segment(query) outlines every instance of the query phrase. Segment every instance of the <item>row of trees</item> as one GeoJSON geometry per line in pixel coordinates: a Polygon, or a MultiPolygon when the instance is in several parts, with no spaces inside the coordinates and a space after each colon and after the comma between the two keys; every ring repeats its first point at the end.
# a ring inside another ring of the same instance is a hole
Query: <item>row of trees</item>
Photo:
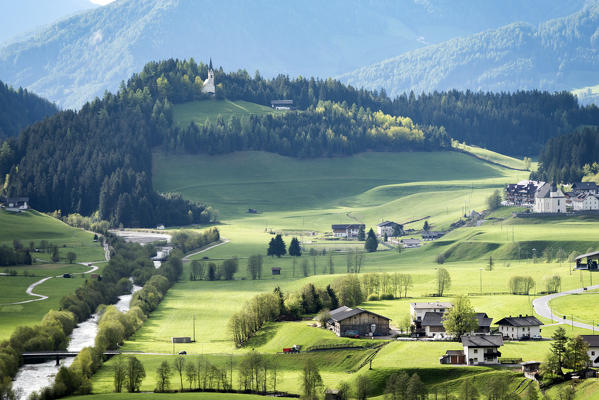
{"type": "Polygon", "coordinates": [[[190,281],[203,280],[213,281],[218,280],[233,280],[236,272],[237,274],[239,267],[239,261],[235,256],[233,258],[225,260],[220,264],[216,264],[215,262],[206,262],[195,260],[192,261],[190,273],[190,281]]]}
{"type": "Polygon", "coordinates": [[[366,293],[370,300],[372,295],[382,298],[382,299],[407,297],[407,292],[409,288],[413,286],[413,280],[411,275],[398,273],[370,273],[366,274],[362,274],[360,279],[364,293],[366,293]]]}
{"type": "Polygon", "coordinates": [[[509,289],[512,294],[519,295],[529,295],[531,290],[535,288],[536,285],[534,279],[530,276],[514,276],[510,278],[509,285],[509,289]]]}
{"type": "Polygon", "coordinates": [[[216,242],[220,240],[220,231],[215,227],[205,230],[200,233],[188,230],[179,230],[171,236],[171,244],[182,251],[183,253],[187,253],[192,250],[201,248],[209,244],[216,242]]]}

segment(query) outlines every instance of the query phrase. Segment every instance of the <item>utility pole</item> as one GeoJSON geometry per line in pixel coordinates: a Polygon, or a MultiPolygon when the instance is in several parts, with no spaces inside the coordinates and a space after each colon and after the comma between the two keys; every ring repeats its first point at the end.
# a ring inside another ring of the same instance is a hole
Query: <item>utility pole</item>
{"type": "Polygon", "coordinates": [[[193,342],[196,342],[196,338],[195,331],[196,333],[195,326],[195,313],[193,316],[193,342]]]}
{"type": "Polygon", "coordinates": [[[482,269],[481,267],[479,271],[480,281],[480,295],[482,295],[482,269]]]}

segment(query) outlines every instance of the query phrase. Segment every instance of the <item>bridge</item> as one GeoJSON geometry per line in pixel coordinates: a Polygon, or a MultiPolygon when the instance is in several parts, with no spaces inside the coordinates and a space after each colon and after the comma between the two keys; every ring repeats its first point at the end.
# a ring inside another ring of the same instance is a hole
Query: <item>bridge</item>
{"type": "MultiPolygon", "coordinates": [[[[59,351],[48,351],[26,352],[21,353],[24,363],[37,363],[49,360],[56,359],[56,365],[58,366],[61,358],[75,357],[80,353],[78,351],[57,350],[59,351]]],[[[122,353],[119,351],[114,350],[112,351],[106,351],[102,354],[109,358],[122,353]]]]}

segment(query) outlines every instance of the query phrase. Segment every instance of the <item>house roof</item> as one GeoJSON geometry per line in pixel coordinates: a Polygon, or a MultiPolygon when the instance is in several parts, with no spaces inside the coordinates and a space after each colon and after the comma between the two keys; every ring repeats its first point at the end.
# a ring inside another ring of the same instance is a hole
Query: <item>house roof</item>
{"type": "Polygon", "coordinates": [[[575,259],[576,261],[584,258],[591,257],[599,255],[599,251],[595,251],[595,252],[588,253],[580,255],[575,259]]]}
{"type": "Polygon", "coordinates": [[[583,340],[590,346],[588,347],[599,347],[599,335],[580,335],[583,340]]]}
{"type": "Polygon", "coordinates": [[[422,241],[419,239],[409,238],[411,239],[402,239],[401,242],[404,243],[419,243],[422,241]]]}
{"type": "Polygon", "coordinates": [[[447,350],[446,353],[446,355],[451,356],[463,356],[464,354],[463,350],[447,350]]]}
{"type": "Polygon", "coordinates": [[[414,303],[411,303],[411,307],[414,308],[449,308],[453,307],[453,304],[448,302],[418,302],[414,303]]]}
{"type": "Polygon", "coordinates": [[[466,335],[462,337],[462,344],[466,347],[498,347],[503,345],[503,337],[500,335],[466,335]]]}
{"type": "MultiPolygon", "coordinates": [[[[443,317],[444,313],[438,312],[426,312],[422,320],[421,325],[424,326],[438,327],[443,326],[443,317]]],[[[490,327],[492,322],[492,318],[488,318],[487,313],[474,313],[479,327],[490,327]]]]}
{"type": "Polygon", "coordinates": [[[395,226],[400,225],[392,221],[385,221],[378,224],[377,225],[378,227],[389,226],[395,226]]]}
{"type": "Polygon", "coordinates": [[[8,199],[7,197],[7,202],[10,203],[27,202],[29,201],[29,198],[27,197],[12,197],[14,198],[9,197],[8,199]]]}
{"type": "Polygon", "coordinates": [[[597,190],[597,184],[594,182],[575,182],[577,183],[572,184],[572,189],[575,190],[597,190]]]}
{"type": "Polygon", "coordinates": [[[564,196],[563,192],[554,185],[552,184],[546,183],[540,187],[537,191],[535,195],[536,198],[549,198],[564,197],[564,196]]]}
{"type": "Polygon", "coordinates": [[[545,325],[534,316],[523,316],[513,317],[509,316],[511,317],[506,317],[496,322],[496,325],[504,325],[518,327],[536,326],[545,325]]]}
{"type": "Polygon", "coordinates": [[[423,238],[428,237],[440,237],[444,235],[445,233],[446,232],[438,231],[431,231],[427,232],[424,232],[422,235],[423,238]]]}
{"type": "Polygon", "coordinates": [[[365,224],[333,224],[332,227],[333,230],[338,229],[346,230],[347,229],[358,229],[362,227],[363,229],[365,226],[365,224]]]}
{"type": "Polygon", "coordinates": [[[283,99],[279,100],[271,100],[271,104],[274,105],[293,105],[293,100],[283,99]]]}
{"type": "Polygon", "coordinates": [[[334,321],[339,322],[351,317],[362,313],[366,313],[380,317],[385,319],[390,321],[390,319],[381,315],[359,308],[352,309],[348,307],[342,306],[330,312],[331,319],[334,321]]]}
{"type": "Polygon", "coordinates": [[[280,271],[281,269],[281,267],[273,267],[271,268],[273,271],[276,270],[280,271]]]}

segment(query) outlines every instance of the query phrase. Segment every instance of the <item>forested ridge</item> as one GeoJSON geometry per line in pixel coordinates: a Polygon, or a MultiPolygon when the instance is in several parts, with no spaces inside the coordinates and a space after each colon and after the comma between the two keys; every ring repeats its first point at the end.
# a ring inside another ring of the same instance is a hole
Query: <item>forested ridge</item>
{"type": "Polygon", "coordinates": [[[20,130],[58,111],[57,107],[50,102],[22,88],[15,90],[4,83],[0,81],[0,141],[8,137],[17,135],[20,130]]]}
{"type": "Polygon", "coordinates": [[[549,139],[540,154],[538,171],[531,174],[531,178],[535,179],[539,179],[550,182],[563,183],[568,183],[579,182],[584,176],[592,173],[597,174],[599,171],[596,166],[597,161],[599,161],[599,128],[595,127],[587,127],[568,134],[549,139]]]}
{"type": "Polygon", "coordinates": [[[38,210],[89,215],[98,210],[100,219],[127,226],[180,225],[209,222],[217,217],[209,207],[184,201],[178,194],[157,194],[152,187],[151,150],[158,147],[166,151],[218,154],[243,150],[261,150],[300,157],[339,156],[364,151],[423,151],[449,148],[450,137],[493,149],[499,147],[508,154],[535,154],[536,147],[550,137],[583,124],[596,123],[599,110],[595,107],[580,108],[570,93],[523,92],[494,94],[456,91],[417,96],[410,94],[391,99],[383,92],[359,90],[332,80],[279,77],[265,80],[257,72],[252,78],[245,70],[227,74],[220,69],[216,71],[216,99],[244,100],[266,105],[273,99],[293,99],[298,110],[278,114],[225,119],[221,117],[201,126],[180,127],[173,120],[173,104],[209,98],[200,91],[209,67],[194,61],[170,60],[149,63],[114,94],[106,93],[104,97],[85,104],[80,111],[63,111],[21,131],[18,137],[6,140],[0,147],[0,175],[6,196],[30,196],[31,202],[38,210]]]}

